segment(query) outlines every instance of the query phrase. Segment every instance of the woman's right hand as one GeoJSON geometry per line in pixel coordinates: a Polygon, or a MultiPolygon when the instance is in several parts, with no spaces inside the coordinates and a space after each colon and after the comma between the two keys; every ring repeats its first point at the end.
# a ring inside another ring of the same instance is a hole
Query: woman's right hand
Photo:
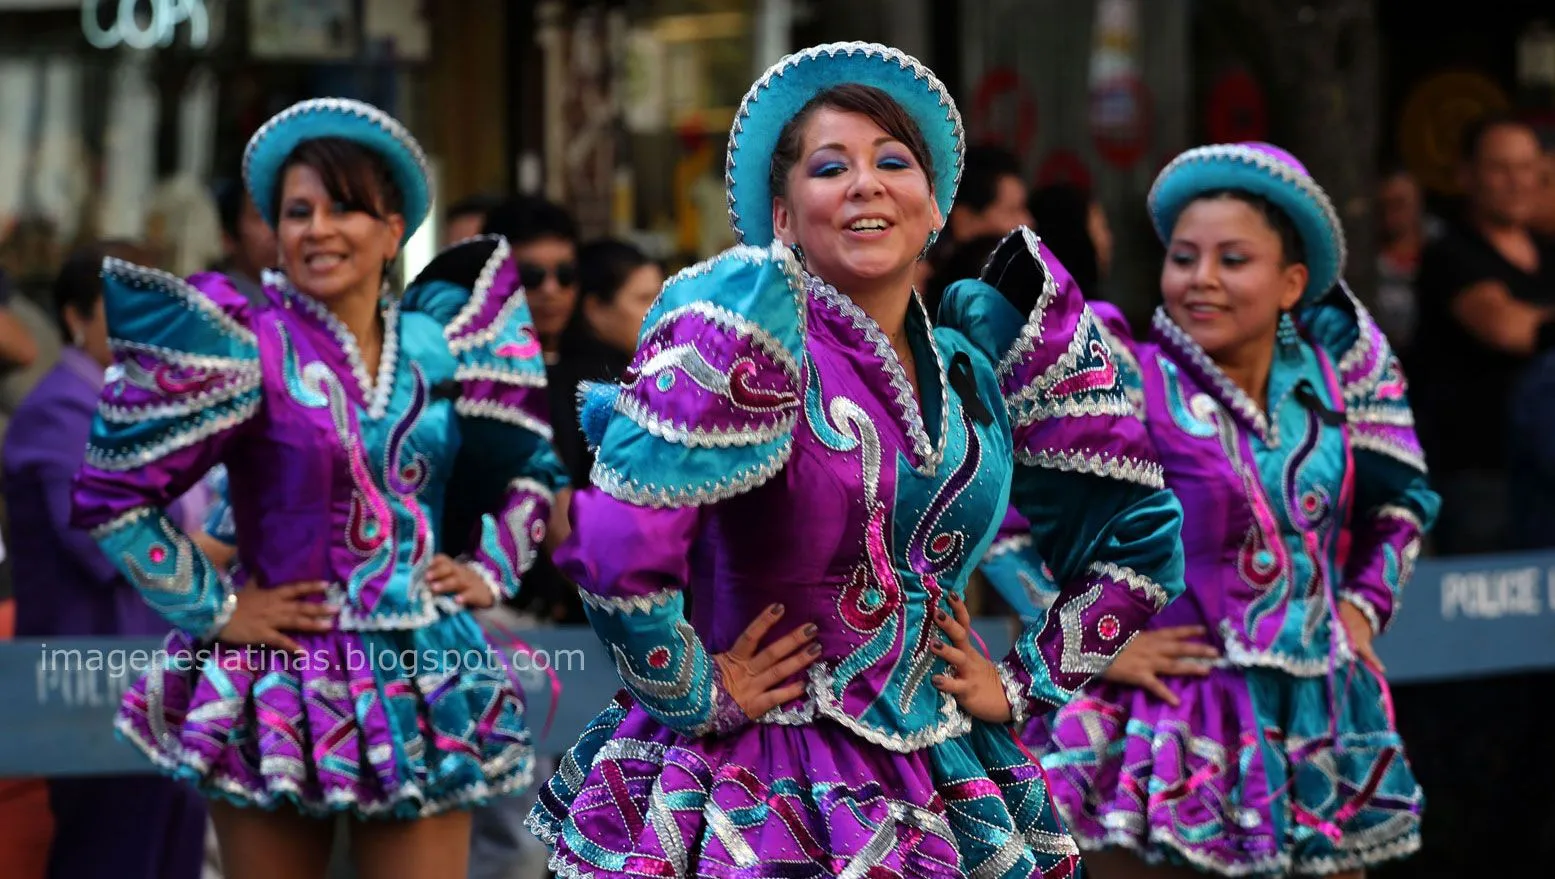
{"type": "Polygon", "coordinates": [[[310,581],[289,583],[272,588],[262,588],[257,582],[237,592],[237,602],[231,617],[216,639],[227,644],[261,645],[301,654],[304,650],[283,632],[326,632],[333,629],[338,608],[332,605],[307,601],[307,597],[326,593],[325,582],[310,581]]]}
{"type": "Polygon", "coordinates": [[[778,706],[801,696],[805,692],[806,682],[782,683],[817,660],[822,652],[822,644],[812,641],[818,630],[813,623],[795,630],[762,649],[757,646],[783,614],[783,605],[775,604],[753,621],[727,652],[713,655],[713,659],[720,669],[724,690],[752,721],[778,706]]]}
{"type": "Polygon", "coordinates": [[[1176,708],[1180,703],[1174,693],[1160,680],[1160,676],[1206,676],[1212,667],[1207,664],[1187,660],[1191,658],[1215,659],[1220,655],[1213,647],[1189,639],[1206,634],[1206,629],[1200,625],[1141,631],[1121,652],[1102,675],[1104,679],[1144,689],[1176,708]]]}

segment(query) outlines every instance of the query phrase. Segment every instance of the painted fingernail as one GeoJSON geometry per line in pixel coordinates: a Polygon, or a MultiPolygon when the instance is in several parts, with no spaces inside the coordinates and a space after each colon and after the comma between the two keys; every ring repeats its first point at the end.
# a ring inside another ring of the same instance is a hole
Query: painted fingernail
{"type": "Polygon", "coordinates": [[[814,624],[812,623],[805,626],[802,631],[805,636],[812,636],[816,634],[819,628],[814,624]]]}
{"type": "Polygon", "coordinates": [[[936,613],[936,619],[942,621],[947,620],[947,614],[942,610],[938,610],[936,613]]]}
{"type": "Polygon", "coordinates": [[[783,604],[777,603],[779,604],[773,604],[770,608],[770,612],[774,617],[782,614],[784,610],[783,604]]]}
{"type": "Polygon", "coordinates": [[[823,645],[818,642],[811,645],[808,649],[808,653],[812,655],[817,655],[821,653],[823,649],[823,645]]]}

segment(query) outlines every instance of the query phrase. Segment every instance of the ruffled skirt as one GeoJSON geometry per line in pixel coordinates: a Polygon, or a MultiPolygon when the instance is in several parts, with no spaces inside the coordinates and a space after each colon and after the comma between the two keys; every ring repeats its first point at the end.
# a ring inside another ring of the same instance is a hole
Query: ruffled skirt
{"type": "Polygon", "coordinates": [[[269,649],[196,644],[176,630],[165,640],[165,654],[125,695],[116,720],[116,732],[147,755],[163,772],[192,783],[205,794],[239,805],[271,809],[287,805],[314,818],[345,811],[364,818],[413,819],[475,804],[524,789],[533,777],[533,750],[521,700],[502,660],[469,612],[458,612],[415,630],[294,635],[305,654],[296,658],[269,649]]]}
{"type": "Polygon", "coordinates": [[[933,879],[937,877],[1065,877],[1077,874],[1078,851],[1051,808],[1042,771],[1009,728],[974,722],[970,733],[908,754],[886,750],[821,717],[804,725],[755,724],[721,737],[685,738],[652,719],[624,690],[592,721],[551,780],[541,788],[528,822],[531,830],[552,848],[551,868],[559,877],[738,877],[748,879],[853,876],[871,879],[933,879]]]}
{"type": "Polygon", "coordinates": [[[1181,702],[1173,708],[1145,691],[1108,682],[1097,683],[1056,714],[1033,722],[1022,737],[1042,758],[1057,807],[1083,850],[1124,847],[1153,863],[1185,864],[1225,876],[1298,874],[1325,875],[1373,866],[1417,851],[1423,798],[1393,723],[1386,684],[1362,664],[1352,662],[1334,675],[1332,702],[1329,678],[1304,678],[1269,669],[1216,668],[1205,678],[1182,677],[1163,679],[1181,702]]]}

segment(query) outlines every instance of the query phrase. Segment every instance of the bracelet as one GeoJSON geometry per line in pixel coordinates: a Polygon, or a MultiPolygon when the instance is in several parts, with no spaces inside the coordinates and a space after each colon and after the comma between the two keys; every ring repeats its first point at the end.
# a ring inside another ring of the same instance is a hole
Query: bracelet
{"type": "Polygon", "coordinates": [[[478,576],[491,592],[493,602],[492,607],[497,607],[503,604],[507,597],[504,591],[494,575],[484,564],[461,556],[460,562],[466,566],[478,576]]]}

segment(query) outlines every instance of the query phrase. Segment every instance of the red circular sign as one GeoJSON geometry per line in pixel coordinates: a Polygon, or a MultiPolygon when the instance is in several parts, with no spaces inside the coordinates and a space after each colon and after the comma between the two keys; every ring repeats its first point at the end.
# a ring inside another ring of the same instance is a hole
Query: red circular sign
{"type": "Polygon", "coordinates": [[[1128,169],[1138,162],[1148,151],[1152,121],[1152,109],[1148,89],[1137,76],[1127,75],[1100,82],[1092,89],[1090,97],[1090,122],[1095,149],[1103,160],[1120,169],[1128,169]]]}
{"type": "Polygon", "coordinates": [[[972,99],[969,128],[975,136],[974,140],[996,143],[1011,149],[1019,156],[1024,156],[1033,144],[1037,129],[1037,110],[1035,102],[1026,91],[1014,69],[1006,65],[989,69],[978,82],[972,99]],[[995,103],[1004,98],[1013,98],[1016,117],[1013,133],[1003,128],[996,130],[993,121],[995,103]]]}
{"type": "Polygon", "coordinates": [[[1246,70],[1238,68],[1222,74],[1211,89],[1206,108],[1206,133],[1212,143],[1234,143],[1266,140],[1268,136],[1268,110],[1265,96],[1260,85],[1246,70]]]}

